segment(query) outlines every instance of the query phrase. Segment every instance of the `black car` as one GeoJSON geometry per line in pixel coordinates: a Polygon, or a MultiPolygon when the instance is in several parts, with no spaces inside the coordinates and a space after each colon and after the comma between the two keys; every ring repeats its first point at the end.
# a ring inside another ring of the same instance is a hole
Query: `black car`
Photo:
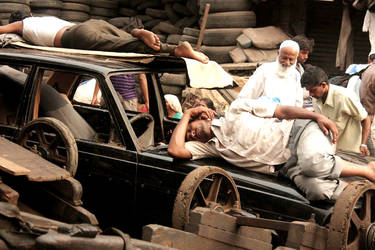
{"type": "MultiPolygon", "coordinates": [[[[102,227],[114,226],[138,236],[142,225],[153,223],[168,225],[172,225],[172,210],[174,226],[182,228],[188,210],[198,201],[207,206],[215,204],[225,210],[242,208],[242,210],[267,218],[288,221],[314,219],[319,225],[328,225],[331,216],[351,229],[340,234],[348,245],[362,237],[361,230],[354,230],[359,224],[352,221],[352,214],[368,222],[365,227],[370,227],[375,218],[365,219],[362,214],[371,214],[374,194],[374,186],[368,182],[348,195],[353,199],[343,196],[342,202],[353,209],[345,214],[340,211],[332,213],[335,205],[327,202],[309,202],[290,180],[274,175],[261,174],[233,166],[221,159],[207,159],[195,161],[174,159],[167,154],[167,145],[172,132],[178,121],[174,119],[168,118],[160,80],[164,73],[186,74],[186,65],[182,59],[167,56],[115,57],[40,51],[25,49],[2,48],[0,52],[1,65],[0,70],[0,134],[17,141],[45,157],[66,167],[82,184],[84,191],[83,198],[84,206],[96,215],[102,227]],[[136,74],[145,73],[147,77],[150,103],[149,114],[124,110],[120,99],[111,82],[110,77],[119,74],[136,74]],[[175,201],[178,189],[188,174],[203,166],[212,166],[205,171],[197,174],[179,191],[180,198],[175,201]],[[69,146],[71,141],[63,138],[72,134],[78,147],[78,168],[69,146]],[[364,196],[368,205],[356,212],[358,200],[364,196]],[[237,186],[240,198],[234,189],[231,177],[237,186]],[[62,139],[51,139],[54,133],[58,134],[62,139]],[[219,183],[219,187],[213,188],[211,183],[219,183]],[[96,95],[95,86],[99,87],[99,95],[96,95]],[[207,187],[212,194],[205,194],[207,187]],[[81,90],[86,87],[91,91],[81,90]]],[[[224,97],[229,100],[234,97],[226,90],[220,90],[224,97]]]]}

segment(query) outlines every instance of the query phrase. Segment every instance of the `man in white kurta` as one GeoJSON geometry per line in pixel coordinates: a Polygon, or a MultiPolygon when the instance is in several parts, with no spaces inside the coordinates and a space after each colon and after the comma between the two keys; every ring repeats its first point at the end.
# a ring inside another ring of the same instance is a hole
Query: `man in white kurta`
{"type": "Polygon", "coordinates": [[[265,63],[259,67],[249,79],[236,98],[244,98],[257,99],[258,97],[265,96],[279,100],[281,105],[297,106],[302,107],[303,103],[303,91],[300,84],[300,74],[296,68],[296,64],[299,51],[299,47],[297,43],[290,40],[286,40],[280,45],[279,54],[275,62],[265,63]]]}
{"type": "Polygon", "coordinates": [[[375,181],[375,165],[359,166],[350,165],[335,155],[331,139],[328,135],[328,130],[332,132],[334,142],[336,139],[337,131],[333,122],[321,115],[298,107],[290,106],[281,106],[274,103],[268,98],[264,97],[259,100],[244,98],[235,100],[226,115],[218,120],[190,120],[199,118],[203,113],[210,114],[213,119],[212,110],[202,107],[193,108],[186,111],[174,131],[168,147],[168,153],[175,158],[195,159],[213,157],[222,157],[227,161],[239,167],[244,167],[252,170],[264,172],[266,168],[258,169],[261,164],[276,165],[282,163],[287,163],[281,170],[289,178],[305,193],[307,198],[311,200],[336,199],[345,187],[345,183],[338,178],[342,176],[361,176],[375,181]]]}

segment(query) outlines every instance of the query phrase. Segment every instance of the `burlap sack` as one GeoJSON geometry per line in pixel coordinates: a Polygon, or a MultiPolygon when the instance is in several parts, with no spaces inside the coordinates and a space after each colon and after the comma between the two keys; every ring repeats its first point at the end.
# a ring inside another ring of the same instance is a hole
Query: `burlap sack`
{"type": "Polygon", "coordinates": [[[259,49],[253,48],[249,48],[243,50],[246,55],[248,63],[249,62],[254,62],[258,63],[263,62],[270,62],[275,61],[278,55],[278,49],[266,50],[259,49]]]}
{"type": "Polygon", "coordinates": [[[262,49],[275,49],[285,40],[290,39],[290,37],[279,28],[274,26],[266,26],[268,27],[256,28],[252,28],[244,29],[243,32],[252,42],[252,46],[262,49]]]}

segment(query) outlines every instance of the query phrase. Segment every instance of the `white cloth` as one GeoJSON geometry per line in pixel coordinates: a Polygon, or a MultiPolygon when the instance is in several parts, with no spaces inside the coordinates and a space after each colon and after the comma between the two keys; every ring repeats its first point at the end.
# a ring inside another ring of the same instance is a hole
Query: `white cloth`
{"type": "MultiPolygon", "coordinates": [[[[96,79],[94,78],[87,81],[80,83],[76,91],[73,100],[79,102],[88,104],[92,104],[93,97],[96,84],[96,79]]],[[[97,99],[99,103],[100,103],[102,95],[100,90],[99,90],[97,95],[97,99]]]]}
{"type": "Polygon", "coordinates": [[[280,104],[283,105],[297,106],[302,107],[303,103],[303,91],[301,87],[300,80],[300,74],[295,68],[290,71],[285,77],[280,77],[278,74],[278,62],[273,62],[269,63],[265,63],[259,67],[249,79],[236,98],[247,98],[256,99],[262,96],[267,96],[273,98],[277,98],[280,100],[280,104]]]}
{"type": "Polygon", "coordinates": [[[54,40],[56,35],[63,27],[76,25],[75,24],[52,16],[44,16],[42,17],[32,17],[26,18],[22,21],[23,23],[23,38],[29,42],[33,43],[35,45],[43,46],[54,47],[54,40]]]}
{"type": "Polygon", "coordinates": [[[164,95],[164,97],[166,101],[170,106],[173,111],[177,112],[182,113],[182,108],[179,100],[177,96],[171,94],[168,94],[164,95]]]}
{"type": "Polygon", "coordinates": [[[196,60],[187,58],[183,58],[186,64],[188,76],[190,80],[190,86],[194,88],[221,88],[229,86],[233,86],[233,80],[232,76],[225,71],[221,66],[214,61],[210,61],[206,64],[200,62],[196,60]]]}
{"type": "Polygon", "coordinates": [[[347,89],[348,89],[354,92],[359,99],[360,97],[360,90],[361,78],[357,75],[352,76],[349,80],[347,85],[347,89]]]}
{"type": "Polygon", "coordinates": [[[277,105],[264,97],[256,100],[245,98],[235,100],[231,105],[224,118],[223,117],[218,120],[214,120],[211,129],[216,136],[208,142],[204,144],[200,142],[192,141],[186,143],[185,147],[192,155],[194,159],[219,156],[231,163],[240,167],[247,167],[252,170],[263,172],[272,172],[273,168],[268,165],[278,165],[286,162],[290,156],[290,152],[287,148],[290,133],[294,120],[283,120],[281,121],[276,118],[272,118],[277,105]],[[264,164],[268,166],[265,168],[256,168],[264,164]]]}
{"type": "Polygon", "coordinates": [[[371,51],[374,51],[375,49],[375,13],[371,12],[368,10],[367,9],[363,24],[362,31],[365,32],[369,32],[369,39],[371,46],[371,51]]]}

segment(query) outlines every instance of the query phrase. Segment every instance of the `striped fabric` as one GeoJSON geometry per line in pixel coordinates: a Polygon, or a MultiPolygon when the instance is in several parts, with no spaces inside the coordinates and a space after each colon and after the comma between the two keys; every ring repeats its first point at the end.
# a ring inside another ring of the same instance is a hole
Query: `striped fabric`
{"type": "Polygon", "coordinates": [[[128,100],[132,99],[137,98],[136,88],[136,84],[135,80],[134,75],[128,74],[121,74],[123,75],[118,75],[110,77],[110,78],[115,89],[122,97],[124,100],[128,100]]]}

